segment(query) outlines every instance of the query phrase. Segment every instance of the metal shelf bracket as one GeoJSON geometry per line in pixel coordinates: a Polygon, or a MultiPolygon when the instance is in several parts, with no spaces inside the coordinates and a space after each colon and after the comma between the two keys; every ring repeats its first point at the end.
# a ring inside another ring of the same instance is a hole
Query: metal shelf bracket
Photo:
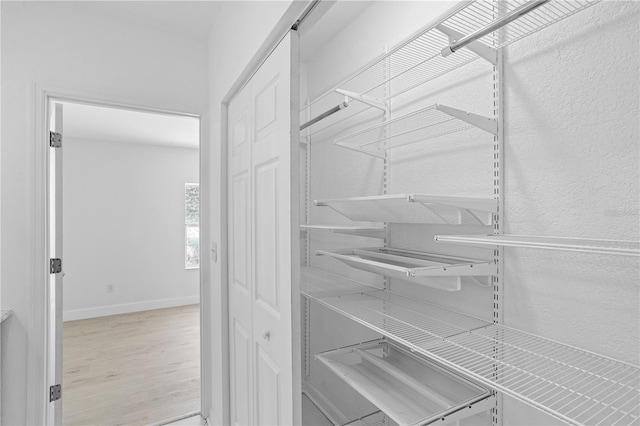
{"type": "MultiPolygon", "coordinates": [[[[478,41],[473,41],[466,45],[465,47],[490,63],[495,66],[497,63],[497,51],[478,41]]],[[[439,23],[435,28],[447,36],[451,44],[453,44],[464,37],[464,34],[443,25],[439,23]]]]}
{"type": "Polygon", "coordinates": [[[386,113],[387,109],[387,105],[386,102],[378,98],[370,96],[360,94],[350,91],[338,88],[334,91],[345,96],[348,98],[345,102],[350,102],[350,100],[355,100],[376,108],[381,110],[386,113]]]}
{"type": "Polygon", "coordinates": [[[443,105],[437,104],[436,109],[438,110],[474,126],[494,135],[498,135],[498,125],[497,120],[461,110],[443,105]]]}

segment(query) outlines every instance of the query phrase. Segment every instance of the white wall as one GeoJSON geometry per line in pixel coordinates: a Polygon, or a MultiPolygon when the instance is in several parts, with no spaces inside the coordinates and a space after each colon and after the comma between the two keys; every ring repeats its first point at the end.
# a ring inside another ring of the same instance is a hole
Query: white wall
{"type": "MultiPolygon", "coordinates": [[[[212,196],[210,200],[211,212],[211,241],[218,242],[219,248],[222,234],[220,211],[221,201],[220,184],[222,178],[220,126],[221,102],[224,97],[275,25],[290,5],[291,1],[226,2],[221,9],[213,31],[211,32],[209,42],[209,85],[211,151],[203,154],[209,158],[212,166],[209,182],[212,189],[212,196]]],[[[223,396],[224,378],[227,373],[223,365],[226,347],[220,344],[223,334],[223,305],[227,301],[222,297],[221,264],[210,260],[211,274],[211,293],[210,298],[213,308],[211,321],[212,327],[212,359],[213,363],[212,416],[212,421],[221,424],[225,410],[223,396]]]]}
{"type": "Polygon", "coordinates": [[[199,114],[206,113],[208,100],[207,57],[206,43],[142,25],[139,21],[118,20],[92,13],[87,5],[81,8],[74,2],[2,2],[2,190],[2,309],[14,309],[15,315],[5,327],[2,369],[2,425],[17,425],[37,422],[39,382],[42,374],[42,362],[28,357],[41,342],[34,340],[34,334],[43,325],[30,323],[31,310],[40,309],[31,299],[31,260],[29,244],[33,233],[29,219],[32,212],[30,186],[34,172],[30,165],[30,132],[33,125],[30,109],[32,86],[36,84],[69,90],[94,93],[96,98],[116,99],[131,104],[199,114]],[[28,395],[33,395],[31,405],[27,405],[28,395]],[[36,388],[28,388],[27,383],[35,383],[36,388]]]}
{"type": "Polygon", "coordinates": [[[68,139],[64,143],[63,193],[64,223],[64,320],[71,320],[197,303],[199,299],[199,269],[185,269],[184,260],[184,187],[185,183],[199,183],[199,151],[195,149],[162,146],[68,139]],[[107,293],[107,284],[113,285],[114,292],[107,293]]]}
{"type": "MultiPolygon", "coordinates": [[[[505,233],[558,235],[640,241],[640,220],[639,83],[640,3],[628,1],[601,3],[508,48],[506,73],[505,168],[505,233]]],[[[640,262],[637,257],[620,257],[521,249],[505,249],[504,318],[509,325],[637,365],[640,361],[640,262]]],[[[505,424],[550,424],[552,420],[521,404],[505,405],[505,424]]]]}

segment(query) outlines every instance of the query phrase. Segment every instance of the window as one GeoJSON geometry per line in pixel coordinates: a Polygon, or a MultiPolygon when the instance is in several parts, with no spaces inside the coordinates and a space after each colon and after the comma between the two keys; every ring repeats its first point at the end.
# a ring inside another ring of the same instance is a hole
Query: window
{"type": "Polygon", "coordinates": [[[192,269],[199,268],[200,251],[199,248],[199,184],[186,183],[185,186],[185,269],[192,269]]]}

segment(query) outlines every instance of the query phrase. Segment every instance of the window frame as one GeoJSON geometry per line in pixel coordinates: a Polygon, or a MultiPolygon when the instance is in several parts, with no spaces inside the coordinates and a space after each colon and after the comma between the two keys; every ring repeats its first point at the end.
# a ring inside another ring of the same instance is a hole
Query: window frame
{"type": "Polygon", "coordinates": [[[199,183],[192,183],[186,182],[184,186],[184,258],[184,264],[185,270],[198,269],[200,268],[200,207],[199,202],[200,200],[199,183]],[[187,191],[190,186],[192,187],[194,186],[198,188],[198,219],[197,223],[188,223],[187,214],[187,191]],[[189,228],[197,228],[198,232],[198,242],[196,246],[198,253],[198,260],[196,265],[190,265],[188,262],[188,251],[189,247],[194,247],[194,245],[188,244],[188,233],[189,228]]]}

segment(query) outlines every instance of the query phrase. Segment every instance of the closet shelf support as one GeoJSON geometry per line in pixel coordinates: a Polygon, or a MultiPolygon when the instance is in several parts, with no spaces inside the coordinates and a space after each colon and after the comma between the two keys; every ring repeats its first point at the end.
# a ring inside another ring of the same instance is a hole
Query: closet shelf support
{"type": "Polygon", "coordinates": [[[515,9],[501,18],[484,27],[483,27],[468,35],[463,37],[442,50],[442,56],[446,57],[460,49],[467,46],[473,42],[496,30],[525,15],[537,8],[549,2],[551,0],[541,0],[539,1],[530,1],[515,9]]]}
{"type": "Polygon", "coordinates": [[[345,96],[346,98],[345,102],[348,103],[352,100],[356,100],[365,104],[381,110],[386,113],[387,109],[387,105],[386,102],[380,99],[374,97],[356,93],[351,91],[346,90],[338,88],[334,91],[345,96]]]}
{"type": "MultiPolygon", "coordinates": [[[[497,51],[476,40],[466,45],[466,48],[495,66],[497,63],[497,51]]],[[[458,40],[465,38],[463,34],[453,29],[440,24],[435,27],[435,28],[444,34],[449,38],[449,42],[453,44],[458,40]]]]}
{"type": "Polygon", "coordinates": [[[483,130],[494,135],[498,135],[498,124],[496,119],[493,119],[447,106],[438,104],[434,107],[438,110],[455,118],[465,122],[483,130]]]}

